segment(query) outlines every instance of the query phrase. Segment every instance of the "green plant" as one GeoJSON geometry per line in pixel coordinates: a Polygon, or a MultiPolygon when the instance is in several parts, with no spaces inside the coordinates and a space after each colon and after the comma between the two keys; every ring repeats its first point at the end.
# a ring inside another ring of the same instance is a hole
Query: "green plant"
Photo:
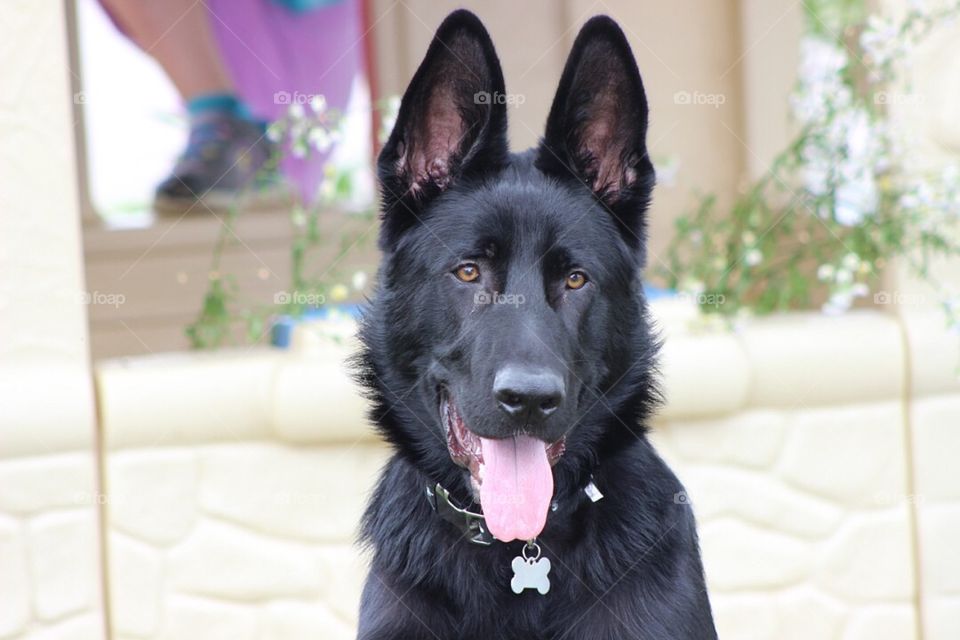
{"type": "MultiPolygon", "coordinates": [[[[366,281],[366,272],[358,272],[349,277],[336,267],[343,255],[369,242],[369,233],[349,233],[335,238],[324,234],[323,215],[341,210],[356,194],[357,167],[342,168],[328,162],[317,196],[308,202],[295,197],[290,210],[292,237],[290,248],[290,280],[285,290],[277,292],[272,301],[252,300],[241,295],[240,281],[236,275],[223,272],[223,257],[225,248],[242,242],[235,231],[235,222],[244,213],[238,206],[228,212],[213,251],[208,285],[198,317],[185,330],[193,348],[212,348],[235,342],[239,326],[243,343],[259,343],[270,329],[275,318],[284,315],[299,317],[309,310],[346,299],[352,290],[361,291],[366,281]],[[317,255],[322,247],[338,246],[334,259],[323,261],[317,255]]],[[[340,139],[345,119],[343,114],[328,107],[320,95],[310,102],[308,109],[295,103],[285,116],[269,125],[267,135],[276,142],[281,150],[263,171],[270,171],[276,167],[285,152],[301,159],[330,150],[340,139]]],[[[388,129],[397,109],[397,100],[390,99],[378,106],[388,129]]],[[[370,208],[347,214],[371,222],[375,213],[370,208]]]]}
{"type": "Polygon", "coordinates": [[[789,146],[776,157],[767,173],[738,196],[729,209],[721,209],[714,196],[703,197],[692,212],[676,220],[676,236],[666,252],[666,265],[656,271],[670,287],[696,297],[703,312],[730,316],[809,307],[818,295],[825,296],[824,312],[841,313],[874,290],[876,297],[890,294],[877,291],[881,271],[896,258],[940,294],[950,325],[960,328],[960,299],[947,283],[937,282],[928,268],[935,257],[960,255],[960,168],[953,165],[933,174],[915,169],[904,154],[898,131],[887,114],[893,102],[916,99],[913,94],[896,91],[901,62],[918,42],[945,21],[960,14],[960,2],[953,0],[935,7],[915,0],[897,20],[870,14],[862,0],[818,0],[807,4],[809,31],[802,41],[799,80],[791,105],[800,130],[789,146]]]}

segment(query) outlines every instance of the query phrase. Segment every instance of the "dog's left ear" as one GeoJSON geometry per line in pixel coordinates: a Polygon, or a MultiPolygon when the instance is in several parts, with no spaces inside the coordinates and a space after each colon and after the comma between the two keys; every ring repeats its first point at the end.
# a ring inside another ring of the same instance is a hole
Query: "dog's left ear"
{"type": "Polygon", "coordinates": [[[402,232],[419,220],[426,204],[457,181],[499,171],[506,164],[508,153],[506,138],[507,123],[504,81],[500,64],[490,37],[478,18],[467,10],[459,10],[450,14],[439,27],[421,64],[404,94],[394,128],[378,159],[378,176],[380,180],[383,204],[383,225],[381,231],[381,247],[388,251],[393,249],[402,232]]]}
{"type": "Polygon", "coordinates": [[[536,165],[546,174],[582,184],[589,188],[615,218],[628,244],[637,247],[642,245],[645,212],[655,180],[655,173],[646,148],[648,105],[638,68],[628,43],[620,27],[608,16],[596,16],[586,23],[576,39],[562,75],[548,118],[545,133],[538,150],[536,165]]]}

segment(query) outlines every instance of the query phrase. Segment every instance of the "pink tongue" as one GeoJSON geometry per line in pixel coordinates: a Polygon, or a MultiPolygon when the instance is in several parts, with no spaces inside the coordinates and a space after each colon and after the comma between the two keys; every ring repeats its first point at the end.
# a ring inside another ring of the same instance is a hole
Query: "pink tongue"
{"type": "Polygon", "coordinates": [[[480,493],[481,503],[487,526],[491,534],[503,543],[516,539],[527,540],[535,538],[543,530],[553,491],[553,478],[544,442],[528,436],[516,436],[504,439],[481,439],[484,468],[480,493]]]}

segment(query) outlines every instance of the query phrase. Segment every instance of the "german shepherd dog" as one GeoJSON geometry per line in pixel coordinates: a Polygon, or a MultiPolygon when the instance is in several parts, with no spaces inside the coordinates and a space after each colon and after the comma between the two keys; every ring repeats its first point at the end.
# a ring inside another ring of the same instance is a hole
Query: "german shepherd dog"
{"type": "Polygon", "coordinates": [[[640,276],[645,260],[645,214],[656,176],[645,145],[649,109],[638,69],[624,34],[612,18],[597,16],[582,27],[565,66],[539,147],[512,155],[506,144],[508,95],[494,46],[478,17],[461,9],[444,20],[402,99],[396,124],[377,161],[382,191],[381,264],[377,291],[361,322],[360,378],[372,400],[371,420],[395,449],[365,510],[361,537],[373,552],[362,599],[358,637],[363,640],[697,639],[716,638],[699,552],[695,521],[680,482],[650,446],[643,426],[658,402],[654,368],[658,342],[650,328],[640,276]]]}

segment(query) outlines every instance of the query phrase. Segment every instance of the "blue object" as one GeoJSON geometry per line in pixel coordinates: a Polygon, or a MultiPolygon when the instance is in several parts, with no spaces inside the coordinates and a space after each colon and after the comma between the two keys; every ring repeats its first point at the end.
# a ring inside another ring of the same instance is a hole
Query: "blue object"
{"type": "MultiPolygon", "coordinates": [[[[306,310],[301,316],[281,315],[276,318],[271,329],[271,344],[276,347],[285,349],[289,347],[294,328],[299,324],[306,321],[324,320],[332,315],[346,315],[355,319],[359,319],[363,307],[358,304],[342,304],[340,305],[326,305],[319,308],[306,310]]],[[[647,301],[673,297],[677,295],[676,291],[672,289],[645,285],[644,290],[647,301]]]]}
{"type": "Polygon", "coordinates": [[[644,287],[644,292],[647,300],[649,301],[653,300],[673,297],[677,295],[677,292],[673,289],[652,286],[645,284],[644,287]]]}
{"type": "Polygon", "coordinates": [[[277,317],[271,329],[271,345],[285,349],[289,347],[294,328],[302,322],[321,320],[328,318],[332,315],[345,315],[356,319],[360,317],[361,305],[355,304],[344,304],[342,305],[330,305],[304,311],[302,315],[296,317],[289,315],[282,315],[277,317]]]}
{"type": "Polygon", "coordinates": [[[250,120],[252,116],[249,107],[235,95],[230,93],[209,93],[196,96],[186,101],[186,108],[189,114],[193,118],[212,112],[222,112],[240,118],[250,120]]]}
{"type": "Polygon", "coordinates": [[[316,9],[321,7],[333,5],[338,3],[342,0],[274,0],[274,2],[295,13],[302,13],[316,9]]]}

